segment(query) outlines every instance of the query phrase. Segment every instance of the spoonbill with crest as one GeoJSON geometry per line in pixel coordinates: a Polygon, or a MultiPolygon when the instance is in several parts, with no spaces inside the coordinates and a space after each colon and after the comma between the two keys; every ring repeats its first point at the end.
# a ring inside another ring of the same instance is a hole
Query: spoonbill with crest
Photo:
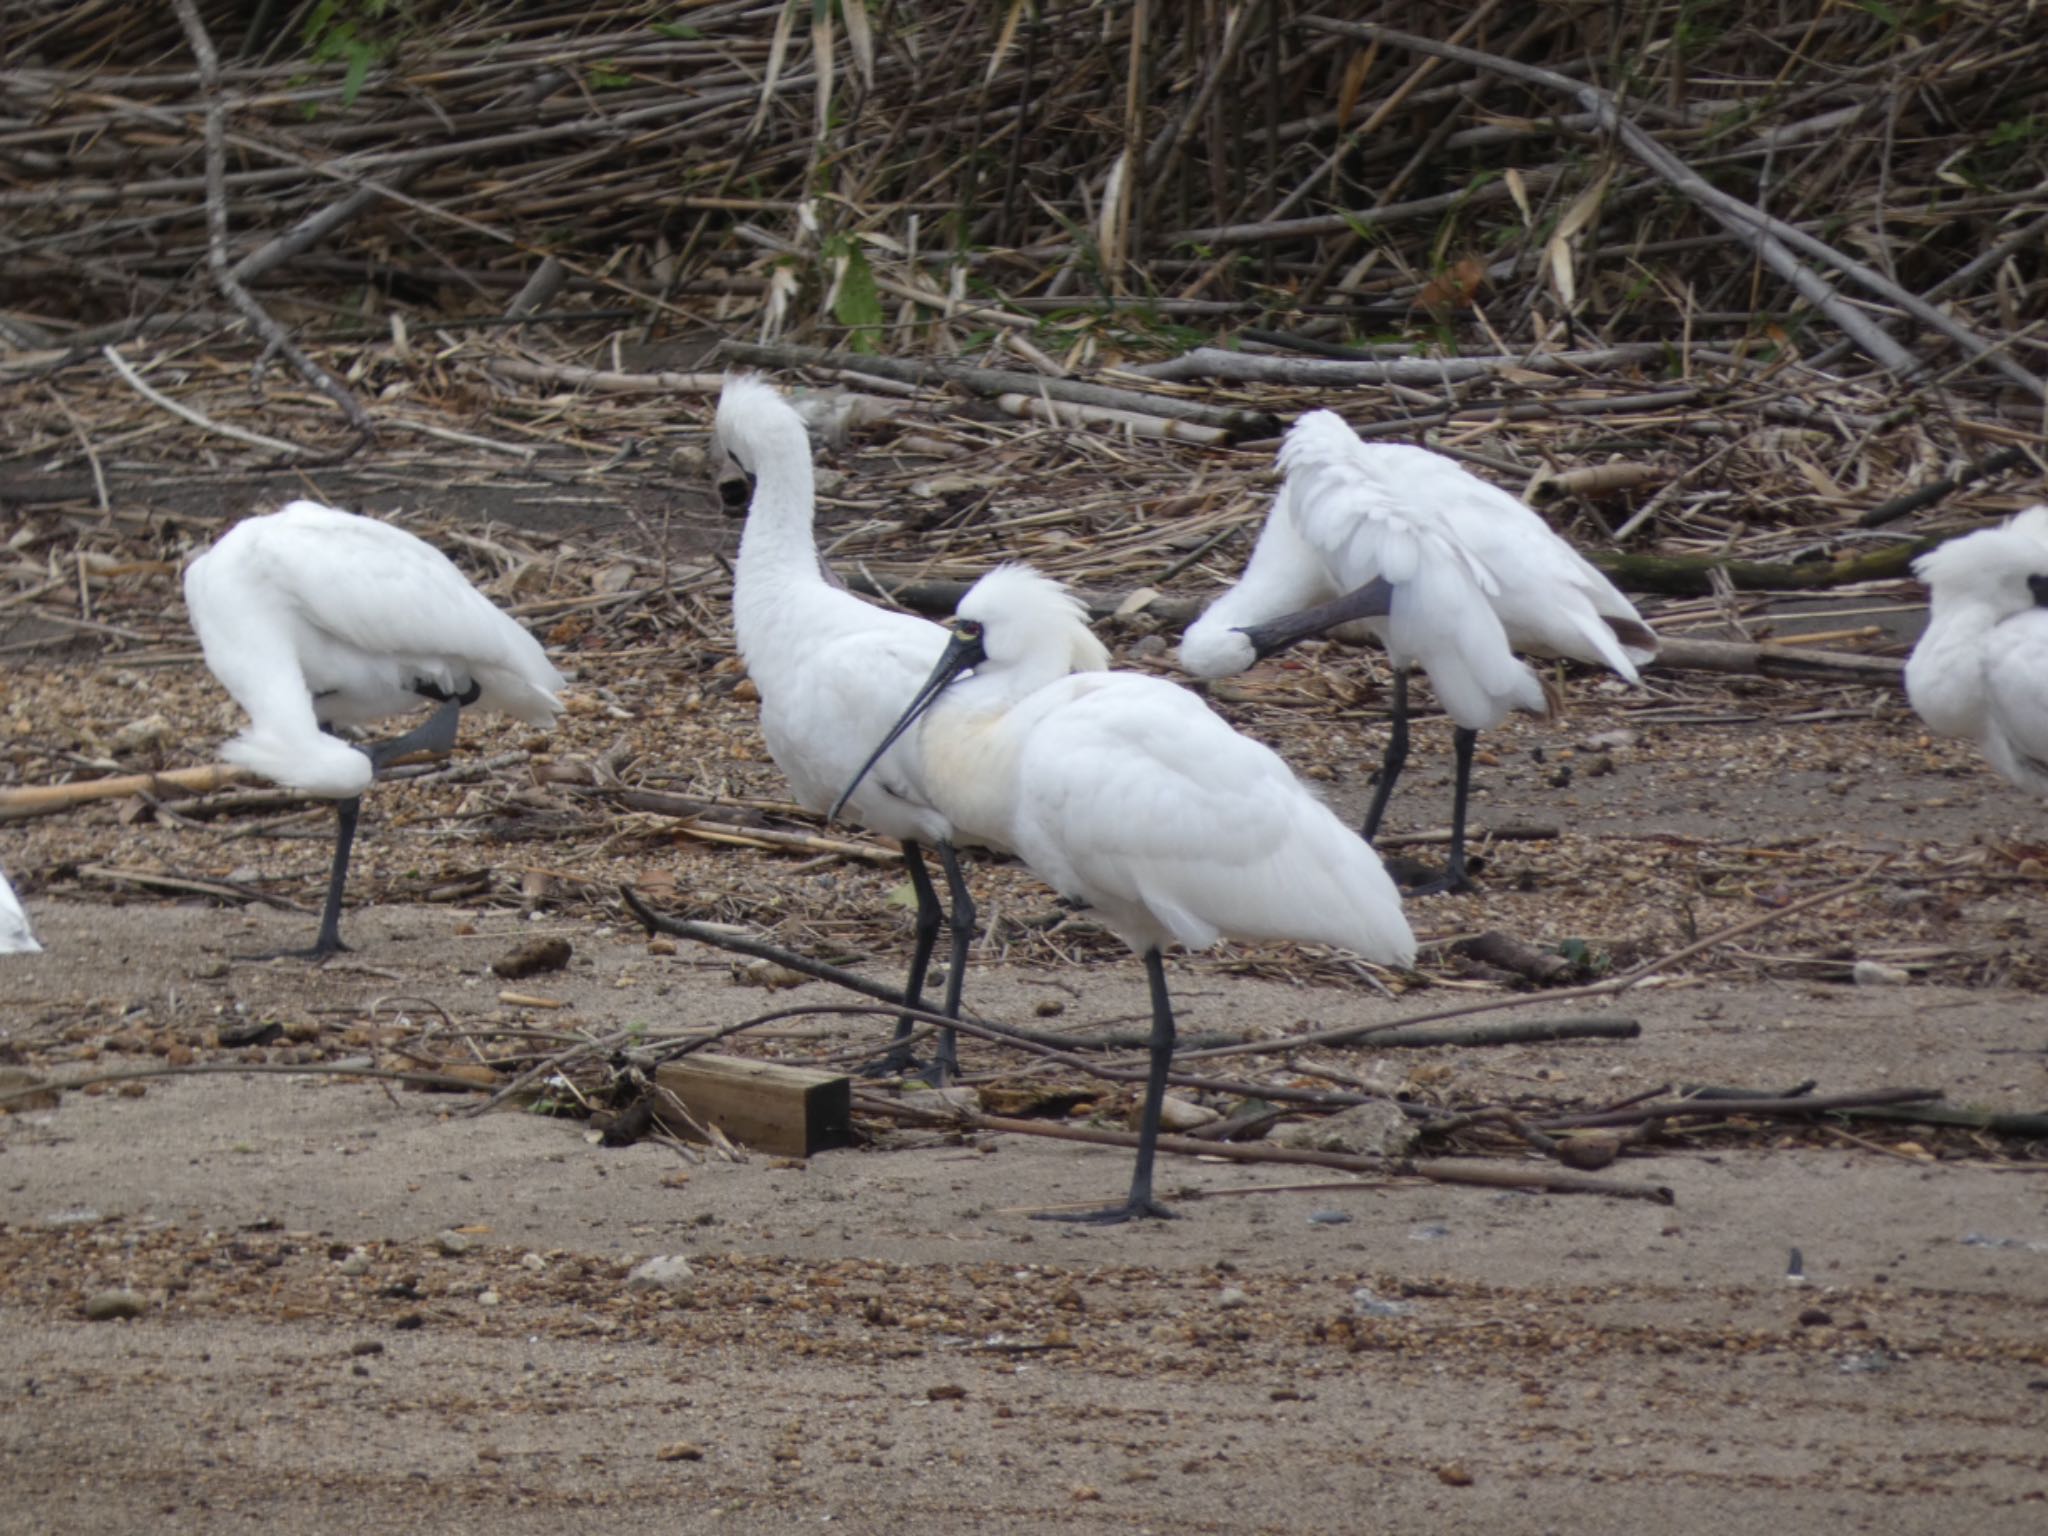
{"type": "MultiPolygon", "coordinates": [[[[1416,948],[1398,893],[1371,847],[1352,835],[1271,750],[1237,733],[1191,692],[1166,680],[1130,673],[1073,674],[1069,661],[1084,626],[1081,607],[1061,586],[1027,567],[1012,565],[989,572],[961,599],[947,646],[926,682],[868,760],[878,764],[914,726],[926,791],[957,832],[1012,849],[1061,894],[1081,900],[1144,960],[1153,1011],[1150,1056],[1133,1181],[1123,1204],[1069,1219],[1106,1223],[1172,1215],[1153,1197],[1153,1163],[1176,1030],[1162,960],[1166,946],[1207,947],[1219,938],[1322,941],[1383,964],[1407,967],[1416,948]]],[[[845,800],[860,792],[869,770],[850,780],[845,800]]]]}

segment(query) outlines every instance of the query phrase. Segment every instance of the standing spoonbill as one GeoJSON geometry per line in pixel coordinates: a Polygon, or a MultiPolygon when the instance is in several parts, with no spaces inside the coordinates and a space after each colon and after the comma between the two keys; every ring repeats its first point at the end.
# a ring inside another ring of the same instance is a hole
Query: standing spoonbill
{"type": "Polygon", "coordinates": [[[1124,1204],[1066,1219],[1105,1223],[1172,1215],[1153,1198],[1153,1162],[1176,1031],[1161,957],[1167,944],[1204,948],[1220,938],[1323,941],[1388,965],[1410,966],[1416,946],[1396,889],[1370,846],[1352,835],[1272,751],[1236,732],[1186,688],[1136,673],[1073,674],[1067,662],[1077,636],[1086,632],[1080,607],[1057,583],[1022,565],[987,573],[962,599],[947,647],[924,685],[869,760],[877,763],[915,722],[927,790],[957,831],[1013,849],[1060,894],[1086,901],[1099,919],[1144,959],[1153,1011],[1150,1056],[1134,1176],[1124,1204]]]}
{"type": "MultiPolygon", "coordinates": [[[[823,571],[814,541],[815,485],[809,437],[802,417],[772,386],[752,375],[729,377],[721,394],[713,430],[713,462],[721,497],[729,511],[746,514],[735,574],[733,613],[737,646],[760,698],[760,725],[769,751],[800,805],[822,814],[854,778],[870,748],[896,720],[948,643],[946,629],[929,620],[876,606],[830,582],[823,571]]],[[[950,961],[942,1012],[956,1018],[976,913],[958,862],[953,829],[924,790],[912,745],[887,755],[849,803],[853,819],[872,833],[899,841],[916,900],[915,943],[905,989],[905,1005],[918,1008],[943,912],[922,857],[926,845],[937,850],[950,893],[950,961]]],[[[908,1042],[914,1021],[901,1017],[889,1052],[869,1069],[893,1075],[915,1067],[908,1042]]],[[[1100,669],[1109,663],[1105,648],[1086,630],[1073,637],[1066,667],[1100,669]]],[[[942,1084],[958,1071],[954,1032],[945,1030],[930,1072],[942,1084]]]]}
{"type": "Polygon", "coordinates": [[[551,726],[561,707],[555,692],[564,681],[533,636],[476,590],[446,556],[423,540],[390,524],[302,500],[237,523],[188,566],[183,580],[186,603],[209,668],[250,717],[250,725],[221,749],[225,758],[289,788],[336,801],[338,835],[319,933],[311,949],[285,952],[316,960],[347,949],[339,934],[341,903],[363,793],[384,766],[414,751],[447,752],[455,741],[461,708],[477,703],[533,725],[551,726]],[[439,706],[421,726],[392,741],[355,746],[329,733],[333,726],[359,726],[417,708],[424,702],[439,706]]]}
{"type": "Polygon", "coordinates": [[[0,954],[40,952],[42,947],[34,937],[27,916],[3,870],[0,870],[0,954]]]}
{"type": "Polygon", "coordinates": [[[1362,834],[1373,839],[1408,751],[1408,671],[1421,665],[1452,722],[1456,770],[1450,854],[1445,874],[1416,891],[1467,890],[1464,843],[1472,755],[1478,731],[1496,727],[1513,708],[1547,715],[1552,700],[1536,674],[1513,653],[1520,650],[1603,665],[1635,684],[1638,662],[1655,655],[1656,637],[1617,589],[1519,500],[1424,447],[1364,443],[1334,411],[1318,409],[1297,420],[1278,454],[1284,480],[1243,576],[1185,632],[1180,650],[1183,666],[1201,678],[1229,676],[1296,642],[1346,623],[1363,621],[1384,643],[1394,672],[1391,732],[1362,834]]]}
{"type": "Polygon", "coordinates": [[[2024,789],[2048,796],[2048,504],[2022,511],[2000,527],[1983,529],[1947,542],[1915,560],[1912,569],[1930,589],[1930,620],[1907,663],[1904,682],[1911,705],[1934,732],[1976,741],[1984,755],[2001,774],[2024,789]]]}

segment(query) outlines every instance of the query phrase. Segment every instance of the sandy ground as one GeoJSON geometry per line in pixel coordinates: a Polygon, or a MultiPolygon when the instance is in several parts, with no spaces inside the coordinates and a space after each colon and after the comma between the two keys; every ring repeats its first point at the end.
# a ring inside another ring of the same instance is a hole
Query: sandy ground
{"type": "MultiPolygon", "coordinates": [[[[0,1422],[11,1487],[0,1530],[556,1530],[602,1517],[697,1529],[1264,1531],[1717,1529],[1772,1520],[1815,1530],[2036,1532],[2048,1514],[2048,1185],[2030,1165],[1950,1151],[1938,1162],[1809,1139],[1667,1149],[1609,1172],[1673,1189],[1675,1205],[1406,1183],[1261,1193],[1305,1171],[1169,1160],[1162,1183],[1183,1219],[1103,1231],[1031,1221],[1029,1208],[1112,1196],[1126,1179],[1126,1153],[1017,1138],[947,1138],[788,1162],[688,1163],[661,1145],[598,1149],[581,1123],[513,1111],[462,1119],[447,1098],[328,1078],[204,1076],[152,1082],[0,1120],[0,1360],[12,1409],[0,1422]],[[629,1293],[627,1270],[652,1254],[687,1255],[695,1275],[679,1295],[629,1293]],[[116,1287],[142,1298],[135,1319],[86,1322],[87,1300],[116,1287]]],[[[1346,1053],[1361,1076],[1394,1084],[1452,1073],[1460,1090],[1616,1098],[1663,1081],[1785,1082],[1827,1062],[1825,1089],[1930,1082],[1990,1108],[2038,1108],[2048,1021],[2007,991],[1707,982],[1630,995],[1642,1039],[1471,1052],[1346,1053]]],[[[48,953],[7,963],[14,1044],[83,994],[191,1011],[361,1020],[399,991],[451,1000],[496,986],[482,962],[537,925],[504,914],[468,934],[445,908],[385,908],[351,914],[359,955],[325,972],[230,957],[298,934],[296,915],[32,902],[48,953]]],[[[638,934],[558,923],[578,959],[544,984],[577,1020],[732,1021],[765,1008],[704,951],[652,957],[638,934]]],[[[1397,1005],[1374,996],[1183,972],[1185,1026],[1388,1018],[1397,1005]]],[[[994,1017],[1027,1015],[1059,975],[982,965],[970,998],[994,1017]]],[[[1128,1017],[1142,1005],[1136,966],[1096,968],[1074,1022],[1128,1017]]],[[[777,1004],[830,1000],[816,984],[775,995],[777,1004]]]]}

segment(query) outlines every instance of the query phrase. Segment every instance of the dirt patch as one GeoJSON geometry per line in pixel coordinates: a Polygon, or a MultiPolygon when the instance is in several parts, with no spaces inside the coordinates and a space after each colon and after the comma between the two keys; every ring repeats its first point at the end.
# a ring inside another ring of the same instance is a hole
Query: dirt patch
{"type": "MultiPolygon", "coordinates": [[[[2048,1206],[2037,1176],[1953,1146],[1939,1162],[1877,1151],[1911,1136],[1668,1148],[1612,1170],[1671,1186],[1676,1205],[1395,1184],[1250,1193],[1329,1178],[1172,1159],[1161,1184],[1183,1219],[1106,1232],[1033,1222],[1029,1209],[1114,1195],[1127,1154],[1012,1138],[938,1137],[784,1163],[688,1163],[665,1147],[595,1148],[581,1123],[513,1111],[465,1120],[448,1098],[321,1078],[164,1079],[0,1121],[5,1370],[19,1401],[0,1429],[18,1493],[0,1528],[209,1529],[244,1517],[305,1531],[411,1522],[437,1529],[549,1529],[602,1512],[683,1524],[946,1532],[971,1519],[996,1529],[1345,1530],[1362,1518],[1455,1532],[1540,1521],[1601,1531],[1656,1518],[1684,1530],[1787,1515],[1821,1528],[2034,1530],[2048,1485],[2048,1359],[2036,1322],[2048,1289],[2048,1206]],[[686,1254],[695,1275],[674,1297],[629,1290],[631,1266],[654,1253],[686,1254]],[[142,1299],[133,1321],[86,1323],[86,1301],[113,1288],[142,1299]]],[[[1779,1084],[1823,1070],[1828,1088],[1932,1082],[1987,1108],[2038,1105],[2044,1027],[2030,1000],[1998,991],[1710,982],[1630,996],[1635,1042],[1341,1055],[1361,1079],[1457,1095],[1611,1099],[1664,1080],[1779,1084]]],[[[471,1017],[496,993],[486,962],[539,924],[401,906],[351,914],[359,955],[327,971],[227,961],[297,932],[297,915],[34,901],[47,954],[9,962],[11,1043],[36,1058],[121,1065],[116,1019],[280,1017],[346,1027],[411,994],[471,1017]],[[89,1040],[59,1021],[98,1004],[106,1020],[89,1040]]],[[[567,1027],[726,1022],[765,1011],[708,951],[651,956],[638,934],[563,924],[578,958],[549,984],[567,1027]]],[[[1219,979],[1180,968],[1188,1029],[1392,1017],[1387,999],[1250,978],[1219,979]]],[[[1077,973],[984,964],[969,979],[972,1001],[992,1017],[1028,1017],[1077,973]]],[[[1143,1007],[1136,966],[1092,967],[1066,1022],[1096,1028],[1143,1007]]],[[[832,1034],[765,1044],[818,1052],[832,1034]]],[[[826,1001],[818,984],[774,1001],[826,1001]]]]}

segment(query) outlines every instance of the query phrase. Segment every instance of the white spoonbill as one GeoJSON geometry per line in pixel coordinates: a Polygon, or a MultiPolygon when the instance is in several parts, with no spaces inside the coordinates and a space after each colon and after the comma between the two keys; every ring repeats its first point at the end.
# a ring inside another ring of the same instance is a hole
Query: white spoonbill
{"type": "Polygon", "coordinates": [[[1087,902],[1099,919],[1144,958],[1153,1012],[1150,1059],[1134,1178],[1124,1204],[1070,1219],[1107,1223],[1172,1214],[1153,1199],[1153,1160],[1176,1031],[1161,958],[1167,944],[1203,948],[1220,938],[1321,941],[1394,966],[1412,964],[1416,946],[1397,891],[1371,847],[1352,835],[1273,752],[1234,731],[1191,692],[1169,681],[1133,673],[1071,674],[1068,659],[1084,627],[1079,606],[1058,584],[1024,566],[1004,566],[983,577],[960,602],[950,642],[923,688],[871,758],[877,762],[915,722],[926,787],[958,832],[1012,848],[1058,892],[1087,902]]]}
{"type": "Polygon", "coordinates": [[[1385,644],[1394,673],[1392,728],[1362,835],[1373,839],[1408,752],[1407,670],[1419,665],[1428,673],[1440,704],[1453,720],[1456,771],[1450,856],[1444,876],[1419,890],[1466,889],[1464,835],[1472,753],[1477,731],[1497,726],[1513,708],[1547,714],[1551,701],[1536,674],[1513,654],[1518,650],[1604,665],[1634,684],[1638,662],[1655,654],[1656,638],[1621,592],[1519,500],[1431,450],[1409,445],[1365,443],[1333,411],[1317,410],[1301,417],[1286,435],[1279,457],[1284,481],[1243,576],[1186,631],[1179,653],[1187,670],[1206,679],[1238,673],[1269,654],[1344,623],[1363,620],[1385,644]]]}
{"type": "MultiPolygon", "coordinates": [[[[733,604],[735,639],[760,699],[760,725],[769,751],[801,805],[825,813],[911,698],[948,642],[944,627],[923,618],[878,607],[826,580],[814,542],[815,484],[808,433],[800,415],[774,388],[755,376],[729,377],[721,394],[714,426],[712,458],[726,508],[747,514],[736,567],[733,604]]],[[[975,915],[948,821],[922,789],[914,749],[908,743],[883,759],[849,802],[853,819],[875,834],[898,841],[917,901],[915,943],[904,995],[909,1007],[918,1007],[943,911],[924,863],[923,848],[935,848],[947,879],[950,901],[951,954],[943,1012],[956,1017],[975,915]]],[[[1103,668],[1109,659],[1099,641],[1084,630],[1072,638],[1066,668],[1103,668]]],[[[914,1024],[904,1015],[889,1052],[872,1070],[901,1073],[914,1065],[907,1042],[914,1024]]],[[[958,1069],[952,1031],[943,1031],[933,1070],[942,1082],[958,1069]]]]}
{"type": "Polygon", "coordinates": [[[2048,504],[2021,511],[2001,527],[1984,529],[1947,542],[1914,561],[1914,571],[1930,588],[1930,620],[1905,667],[1908,699],[1927,725],[1938,733],[1974,740],[1994,767],[2015,785],[2048,796],[2048,504]]]}
{"type": "Polygon", "coordinates": [[[183,592],[209,668],[250,717],[250,726],[223,746],[224,757],[290,788],[336,801],[339,832],[318,937],[304,956],[317,959],[347,948],[338,934],[341,903],[362,794],[383,766],[413,751],[447,751],[455,740],[461,708],[476,703],[534,725],[551,726],[561,707],[555,693],[564,680],[529,633],[476,590],[449,559],[424,540],[386,523],[302,500],[235,524],[186,569],[183,592]],[[439,706],[424,724],[394,741],[357,747],[329,733],[331,726],[360,726],[425,704],[439,706]]]}
{"type": "Polygon", "coordinates": [[[3,870],[0,870],[0,954],[40,952],[42,947],[34,937],[27,916],[3,870]]]}

